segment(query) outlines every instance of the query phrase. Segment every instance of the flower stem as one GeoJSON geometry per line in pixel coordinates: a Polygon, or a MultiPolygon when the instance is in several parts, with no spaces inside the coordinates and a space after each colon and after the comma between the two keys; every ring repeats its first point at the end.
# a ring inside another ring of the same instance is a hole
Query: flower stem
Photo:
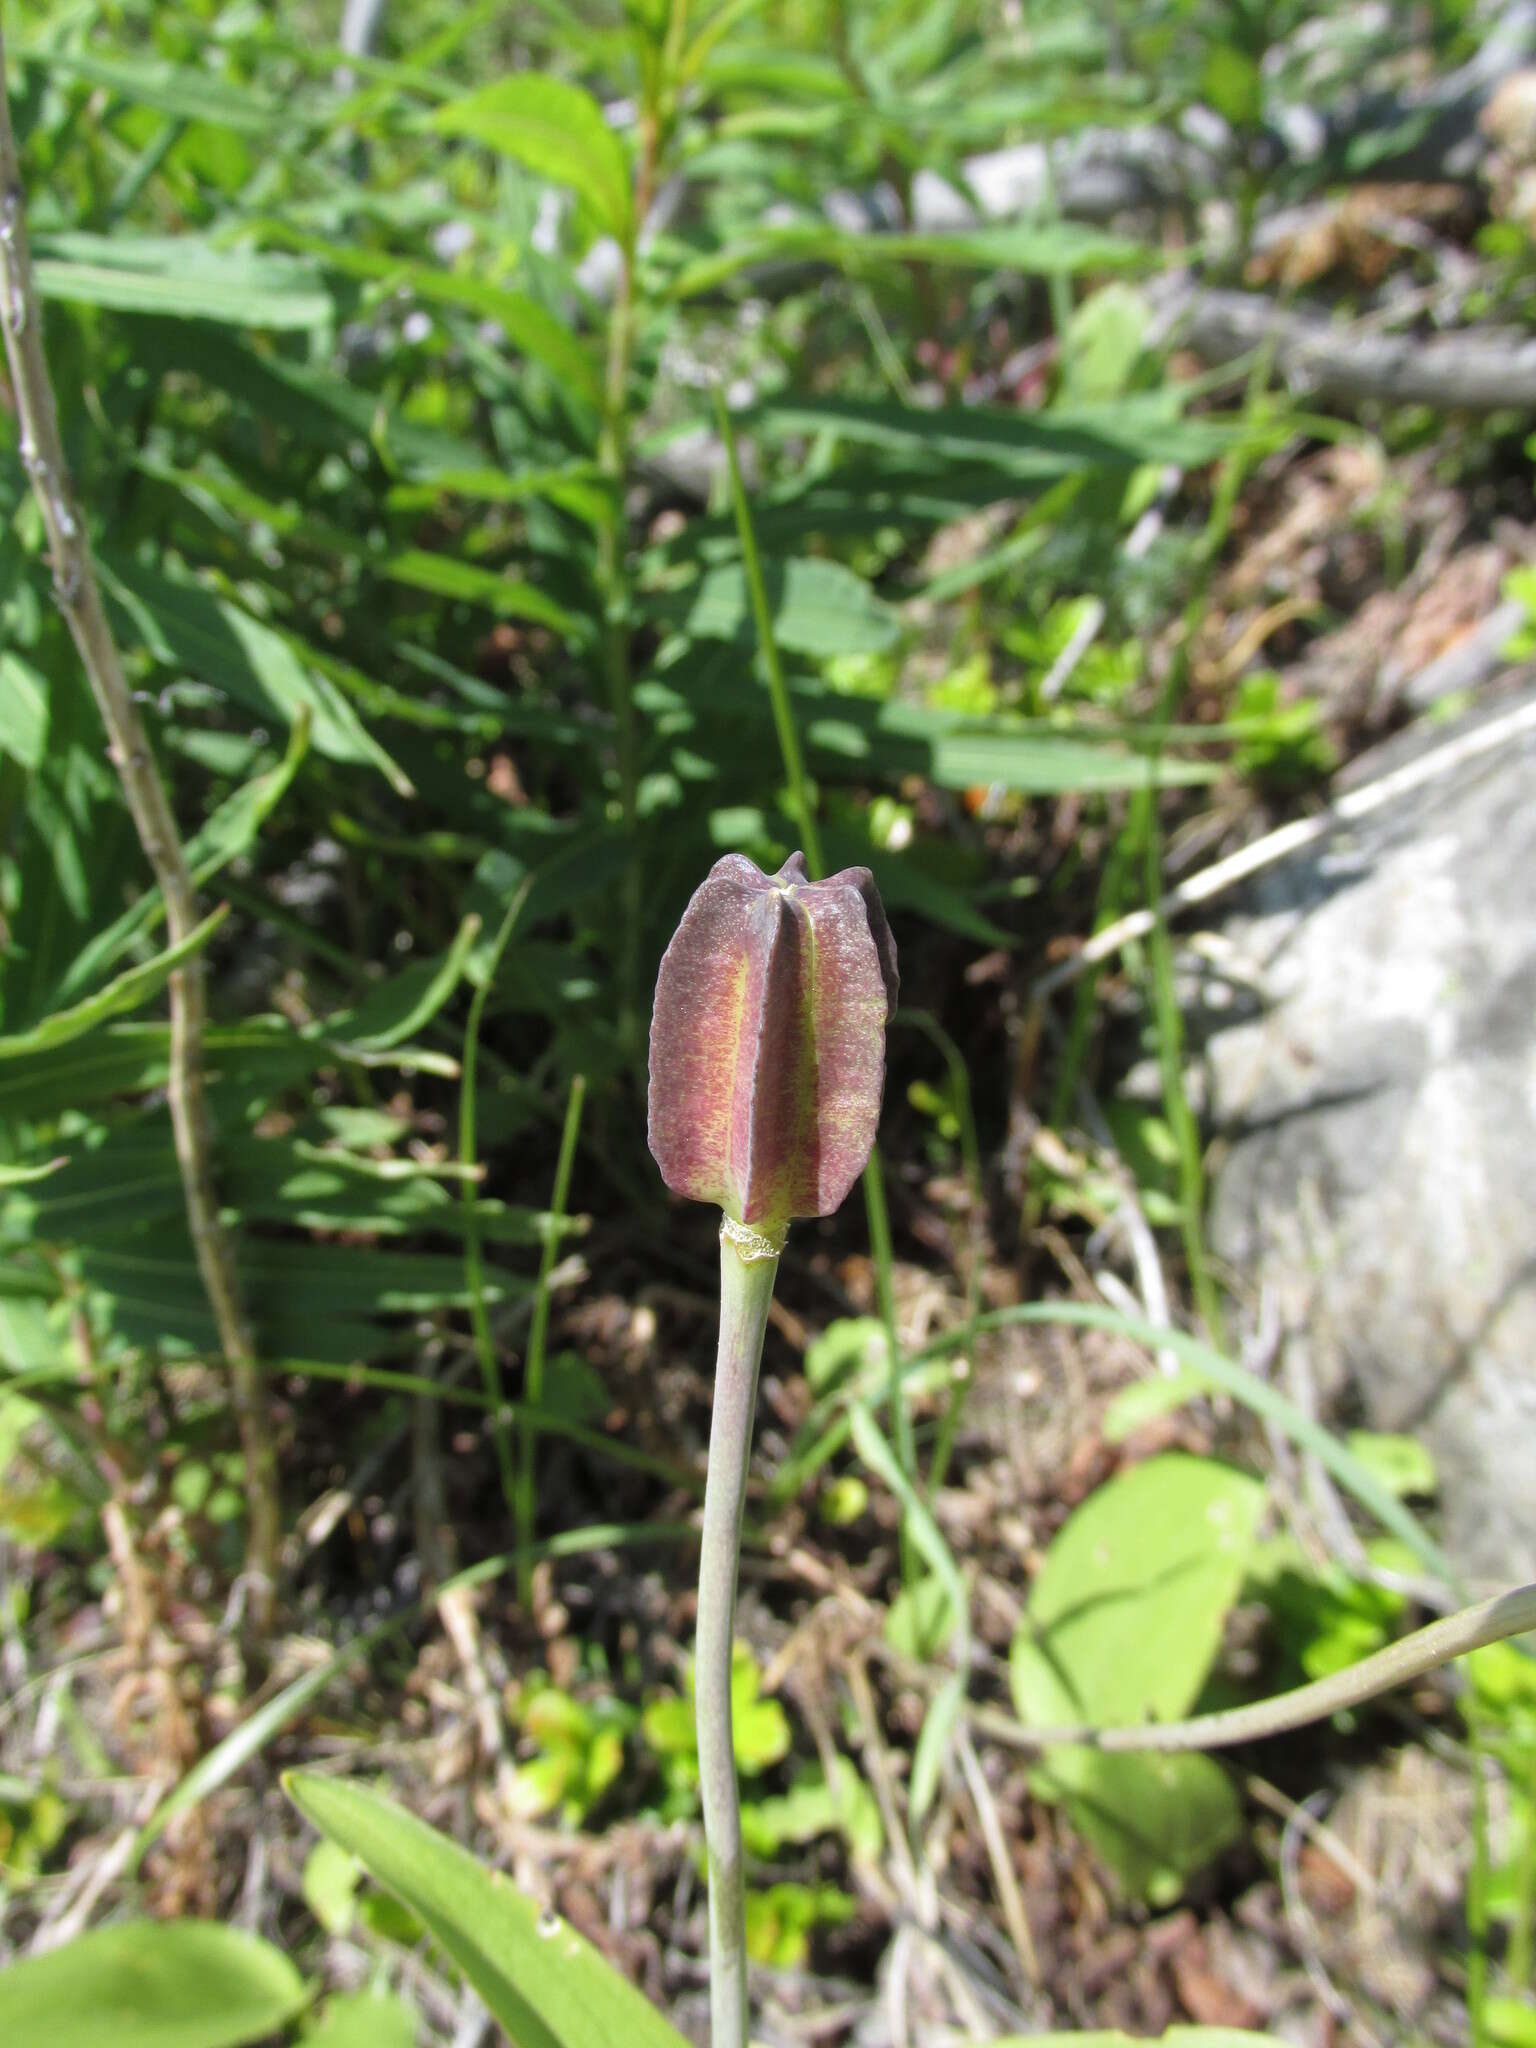
{"type": "Polygon", "coordinates": [[[704,1506],[695,1662],[697,1740],[709,1880],[711,2048],[746,2048],[748,2017],[742,1839],[732,1730],[731,1677],[738,1558],[760,1358],[778,1263],[778,1253],[745,1258],[728,1236],[722,1233],[720,1331],[704,1506]]]}

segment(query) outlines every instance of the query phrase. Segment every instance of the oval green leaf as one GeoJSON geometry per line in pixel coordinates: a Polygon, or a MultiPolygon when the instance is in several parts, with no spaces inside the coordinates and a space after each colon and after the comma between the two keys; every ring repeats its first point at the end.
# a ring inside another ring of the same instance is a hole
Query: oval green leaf
{"type": "Polygon", "coordinates": [[[235,2048],[275,2033],[305,2005],[308,1994],[296,1968],[277,1949],[255,1937],[225,1926],[206,1922],[134,1920],[104,1927],[47,1954],[16,1962],[0,1973],[0,2040],[32,2048],[98,2048],[108,2034],[115,2048],[235,2048]]]}

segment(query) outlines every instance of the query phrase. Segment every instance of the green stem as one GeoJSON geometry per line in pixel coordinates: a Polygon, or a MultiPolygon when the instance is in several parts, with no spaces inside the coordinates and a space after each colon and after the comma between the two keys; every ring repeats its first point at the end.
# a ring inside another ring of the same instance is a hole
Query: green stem
{"type": "Polygon", "coordinates": [[[891,1435],[903,1472],[910,1477],[915,1473],[915,1452],[910,1412],[902,1390],[901,1358],[896,1328],[893,1283],[893,1250],[880,1154],[876,1148],[864,1168],[863,1180],[878,1310],[885,1334],[888,1366],[887,1382],[891,1435]]]}
{"type": "MultiPolygon", "coordinates": [[[[490,1402],[489,1425],[505,1502],[510,1514],[517,1515],[517,1501],[510,1435],[510,1416],[506,1413],[501,1374],[485,1300],[484,1258],[475,1179],[468,1172],[460,1185],[464,1216],[464,1261],[472,1331],[485,1394],[490,1402]]],[[[477,1165],[476,1106],[480,1027],[484,1009],[502,959],[534,880],[532,871],[521,882],[508,905],[470,1003],[462,1055],[458,1137],[460,1165],[470,1170],[477,1165]]]]}
{"type": "Polygon", "coordinates": [[[714,393],[717,419],[726,451],[731,494],[756,632],[789,794],[790,808],[801,831],[803,849],[811,879],[820,879],[825,872],[816,821],[814,795],[805,772],[786,680],[775,636],[762,564],[739,464],[736,438],[723,396],[718,389],[714,393]]]}
{"type": "MultiPolygon", "coordinates": [[[[1536,1944],[1536,1824],[1527,1824],[1519,1844],[1515,1874],[1515,1902],[1505,1959],[1508,1976],[1516,1991],[1524,1996],[1532,1988],[1533,1948],[1536,1944]]],[[[1523,1789],[1527,1800],[1536,1803],[1536,1769],[1530,1749],[1522,1745],[1512,1743],[1502,1759],[1512,1785],[1522,1770],[1526,1781],[1523,1789]]]]}
{"type": "Polygon", "coordinates": [[[779,1256],[745,1258],[722,1233],[720,1329],[702,1530],[695,1661],[695,1699],[700,1782],[709,1875],[711,2048],[747,2048],[748,2013],[743,1854],[732,1724],[731,1681],[737,1570],[759,1366],[779,1256]]]}
{"type": "MultiPolygon", "coordinates": [[[[893,1025],[904,1024],[920,1030],[938,1050],[946,1063],[960,1124],[959,1140],[970,1204],[966,1277],[966,1317],[973,1317],[979,1310],[985,1189],[967,1065],[955,1040],[928,1012],[914,1009],[897,1009],[891,1021],[893,1025]]],[[[968,1371],[950,1389],[929,1467],[926,1489],[932,1498],[943,1485],[974,1375],[968,1371]]],[[[888,1340],[895,1329],[893,1308],[888,1340]]],[[[899,1384],[894,1399],[900,1400],[899,1384]]]]}
{"type": "MultiPolygon", "coordinates": [[[[585,1077],[577,1074],[572,1081],[563,1126],[550,1208],[552,1225],[542,1247],[526,1360],[524,1394],[528,1409],[537,1409],[543,1402],[545,1356],[550,1306],[550,1276],[557,1256],[560,1236],[558,1225],[565,1216],[585,1093],[585,1077]]],[[[532,1544],[536,1502],[535,1453],[538,1430],[532,1414],[524,1416],[520,1432],[516,1527],[518,1546],[525,1554],[532,1544]]],[[[519,1567],[519,1597],[526,1608],[532,1597],[532,1565],[526,1554],[519,1567]]]]}
{"type": "Polygon", "coordinates": [[[1471,1758],[1471,1866],[1468,1879],[1465,1910],[1468,1939],[1466,2002],[1472,2048],[1488,2048],[1489,2036],[1487,2009],[1489,1972],[1488,1961],[1490,1861],[1487,1783],[1485,1772],[1486,1745],[1476,1717],[1468,1721],[1471,1758]]]}
{"type": "Polygon", "coordinates": [[[1184,1031],[1175,983],[1172,947],[1162,909],[1161,835],[1154,805],[1146,813],[1145,866],[1147,904],[1155,921],[1148,937],[1152,996],[1166,1116],[1174,1137],[1178,1161],[1180,1225],[1192,1293],[1207,1335],[1218,1348],[1225,1342],[1220,1299],[1207,1256],[1204,1241],[1205,1178],[1199,1124],[1191,1108],[1184,1082],[1184,1031]]]}

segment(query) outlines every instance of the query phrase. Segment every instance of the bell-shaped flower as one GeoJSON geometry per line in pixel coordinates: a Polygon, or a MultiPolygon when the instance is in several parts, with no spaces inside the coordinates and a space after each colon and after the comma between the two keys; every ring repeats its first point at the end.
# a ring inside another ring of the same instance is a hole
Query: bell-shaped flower
{"type": "Polygon", "coordinates": [[[795,853],[770,877],[742,854],[722,857],[695,893],[661,962],[651,1027],[648,1138],[664,1179],[677,1194],[719,1204],[729,1220],[779,1238],[792,1218],[827,1215],[840,1205],[867,1162],[875,1137],[883,1089],[885,1028],[899,989],[895,945],[868,869],[849,868],[822,881],[808,881],[803,854],[795,853]]]}

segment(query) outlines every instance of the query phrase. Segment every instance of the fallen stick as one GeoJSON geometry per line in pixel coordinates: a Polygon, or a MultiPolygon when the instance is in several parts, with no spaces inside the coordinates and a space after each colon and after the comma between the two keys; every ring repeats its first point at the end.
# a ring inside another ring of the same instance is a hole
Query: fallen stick
{"type": "MultiPolygon", "coordinates": [[[[1327,809],[1309,818],[1295,820],[1182,881],[1165,894],[1161,911],[1165,918],[1220,895],[1257,872],[1459,768],[1466,763],[1536,731],[1536,699],[1529,699],[1506,713],[1491,718],[1408,763],[1338,797],[1327,809]]],[[[1034,980],[1031,997],[1043,1000],[1154,928],[1156,917],[1144,907],[1115,921],[1087,940],[1077,953],[1034,980]]]]}
{"type": "Polygon", "coordinates": [[[1109,1751],[1191,1751],[1225,1747],[1288,1732],[1363,1703],[1432,1672],[1456,1657],[1491,1643],[1527,1633],[1536,1627],[1536,1584],[1510,1590],[1422,1628],[1344,1670],[1274,1697],[1178,1722],[1109,1727],[1080,1725],[1046,1728],[1027,1727],[993,1711],[973,1710],[970,1719],[980,1732],[1009,1746],[1032,1751],[1069,1743],[1109,1751]]]}
{"type": "Polygon", "coordinates": [[[1282,309],[1263,294],[1196,288],[1174,303],[1168,325],[1176,337],[1208,362],[1227,363],[1271,346],[1277,371],[1288,380],[1338,398],[1485,412],[1500,410],[1536,411],[1536,340],[1519,331],[1494,329],[1425,335],[1375,333],[1282,309]]]}

